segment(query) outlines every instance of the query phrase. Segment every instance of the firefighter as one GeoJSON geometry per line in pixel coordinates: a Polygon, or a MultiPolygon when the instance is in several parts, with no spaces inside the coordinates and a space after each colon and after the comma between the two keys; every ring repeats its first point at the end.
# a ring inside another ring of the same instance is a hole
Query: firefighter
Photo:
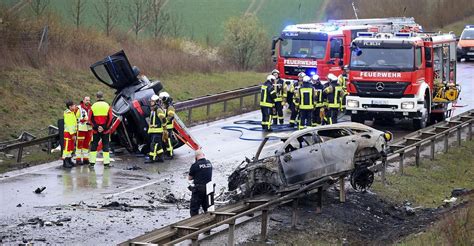
{"type": "Polygon", "coordinates": [[[293,100],[294,106],[294,110],[291,111],[290,120],[290,127],[294,127],[297,122],[299,126],[299,118],[297,121],[298,116],[299,104],[298,91],[301,86],[302,85],[304,76],[306,76],[306,74],[302,72],[301,71],[298,75],[298,79],[293,85],[294,90],[293,100]]]}
{"type": "MultiPolygon", "coordinates": [[[[291,81],[287,80],[284,84],[283,95],[283,102],[288,105],[288,109],[290,112],[291,114],[294,110],[295,112],[294,95],[294,83],[291,81]]],[[[293,121],[290,116],[290,122],[289,120],[290,126],[291,127],[295,126],[295,122],[294,118],[293,121]]]]}
{"type": "Polygon", "coordinates": [[[200,150],[195,151],[195,162],[191,165],[188,176],[188,180],[194,184],[187,187],[192,193],[190,203],[190,215],[193,216],[198,215],[201,206],[205,213],[210,205],[208,200],[206,188],[207,183],[211,182],[212,178],[212,165],[210,161],[206,159],[204,153],[200,150]]]}
{"type": "Polygon", "coordinates": [[[312,124],[312,126],[317,126],[322,124],[322,120],[320,116],[321,109],[325,110],[324,109],[323,92],[324,87],[321,83],[320,79],[318,75],[313,75],[312,79],[313,87],[315,91],[315,107],[313,111],[312,124]]]}
{"type": "Polygon", "coordinates": [[[348,71],[348,67],[346,64],[343,69],[342,74],[338,76],[338,85],[340,89],[340,96],[341,100],[340,105],[340,111],[344,111],[345,109],[346,104],[347,88],[348,71]]]}
{"type": "Polygon", "coordinates": [[[280,72],[276,69],[272,70],[272,75],[276,78],[274,83],[274,87],[276,92],[275,104],[273,112],[273,124],[275,125],[280,124],[280,125],[284,124],[283,109],[283,81],[280,77],[280,72]]]}
{"type": "Polygon", "coordinates": [[[328,87],[324,89],[324,93],[326,94],[327,98],[328,105],[329,123],[333,124],[337,123],[337,120],[338,112],[340,108],[340,95],[341,87],[338,86],[338,78],[333,74],[328,74],[328,83],[329,83],[328,87]]]}
{"type": "Polygon", "coordinates": [[[311,126],[312,122],[312,116],[314,108],[314,100],[315,92],[313,87],[311,83],[310,82],[311,80],[309,76],[304,76],[303,78],[303,82],[301,86],[298,91],[299,104],[299,108],[300,120],[298,128],[300,130],[308,126],[311,126]]]}
{"type": "Polygon", "coordinates": [[[173,104],[173,100],[167,92],[161,92],[160,94],[159,92],[159,97],[162,107],[163,111],[164,109],[166,124],[163,125],[163,127],[165,132],[163,134],[163,142],[165,147],[166,145],[166,152],[165,158],[169,159],[173,159],[174,158],[173,153],[173,145],[176,144],[177,140],[173,130],[174,128],[173,124],[175,113],[175,108],[173,104]]]}
{"type": "Polygon", "coordinates": [[[261,96],[260,103],[262,115],[262,119],[261,123],[263,131],[271,131],[272,117],[272,111],[276,97],[276,92],[273,86],[274,82],[277,79],[272,75],[268,75],[266,81],[262,84],[261,89],[261,96]]]}
{"type": "Polygon", "coordinates": [[[150,147],[149,158],[144,163],[163,162],[163,139],[165,139],[165,135],[166,123],[166,116],[164,110],[160,106],[160,97],[157,95],[152,95],[150,102],[151,109],[149,126],[148,131],[149,136],[150,140],[150,147]]]}
{"type": "Polygon", "coordinates": [[[89,163],[89,147],[92,137],[92,127],[90,123],[88,118],[91,108],[91,104],[90,97],[86,96],[80,103],[77,110],[76,115],[78,123],[77,139],[76,150],[76,165],[83,165],[81,164],[88,165],[89,163]]]}
{"type": "Polygon", "coordinates": [[[110,127],[112,119],[112,109],[108,103],[103,100],[103,92],[99,90],[96,94],[97,100],[91,107],[89,118],[90,123],[92,127],[93,133],[90,153],[89,164],[90,168],[95,166],[97,154],[97,149],[100,141],[102,142],[103,162],[104,167],[109,167],[110,163],[109,143],[110,141],[110,127]]]}
{"type": "Polygon", "coordinates": [[[66,100],[66,109],[63,114],[64,118],[63,151],[62,155],[63,163],[63,167],[67,168],[71,168],[75,165],[72,161],[72,153],[74,149],[74,138],[76,134],[77,130],[77,121],[76,114],[77,108],[75,104],[70,100],[66,100]]]}

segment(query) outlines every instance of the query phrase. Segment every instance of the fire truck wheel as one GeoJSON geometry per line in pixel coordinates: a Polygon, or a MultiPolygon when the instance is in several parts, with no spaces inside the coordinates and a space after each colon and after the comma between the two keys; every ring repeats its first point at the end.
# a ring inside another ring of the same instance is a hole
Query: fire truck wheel
{"type": "Polygon", "coordinates": [[[421,117],[420,119],[413,119],[413,126],[415,130],[418,130],[426,127],[428,122],[429,116],[428,114],[427,103],[425,99],[424,106],[424,112],[421,117]]]}

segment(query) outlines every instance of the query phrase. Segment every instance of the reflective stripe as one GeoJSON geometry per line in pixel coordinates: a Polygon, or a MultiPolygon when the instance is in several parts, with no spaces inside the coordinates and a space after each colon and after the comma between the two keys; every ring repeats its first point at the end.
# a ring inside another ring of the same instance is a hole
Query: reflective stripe
{"type": "Polygon", "coordinates": [[[147,133],[163,133],[162,120],[165,116],[164,112],[161,110],[154,110],[151,112],[150,119],[150,124],[147,133]],[[158,122],[157,120],[158,117],[158,122]]]}
{"type": "Polygon", "coordinates": [[[97,152],[95,151],[91,151],[90,154],[90,162],[91,164],[95,164],[96,160],[96,158],[97,152]]]}
{"type": "Polygon", "coordinates": [[[299,91],[300,99],[300,103],[299,108],[302,109],[312,109],[314,108],[313,99],[313,88],[302,87],[299,91]]]}
{"type": "Polygon", "coordinates": [[[109,104],[104,101],[99,101],[95,103],[94,103],[91,108],[92,112],[93,112],[94,116],[107,116],[108,114],[109,108],[110,108],[109,104]]]}
{"type": "Polygon", "coordinates": [[[333,101],[328,103],[328,107],[331,108],[339,108],[340,106],[339,94],[342,89],[342,87],[338,86],[337,85],[334,89],[333,97],[333,101]]]}
{"type": "Polygon", "coordinates": [[[110,164],[110,156],[109,152],[103,152],[103,164],[106,165],[110,164]]]}
{"type": "Polygon", "coordinates": [[[76,133],[77,129],[77,119],[75,113],[68,109],[64,111],[64,131],[72,134],[76,133]]]}
{"type": "MultiPolygon", "coordinates": [[[[273,103],[272,103],[268,101],[269,95],[267,95],[268,87],[269,86],[263,85],[261,87],[261,95],[260,106],[267,107],[273,107],[273,103]]],[[[273,90],[272,93],[274,92],[273,90]]]]}

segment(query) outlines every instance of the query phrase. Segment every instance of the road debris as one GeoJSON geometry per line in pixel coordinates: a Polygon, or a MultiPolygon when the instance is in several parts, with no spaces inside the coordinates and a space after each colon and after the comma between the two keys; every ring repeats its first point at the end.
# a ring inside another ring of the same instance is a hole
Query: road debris
{"type": "Polygon", "coordinates": [[[136,165],[131,166],[130,168],[130,166],[123,169],[126,170],[130,170],[134,171],[137,170],[141,170],[142,168],[136,165]]]}
{"type": "Polygon", "coordinates": [[[35,189],[34,193],[39,194],[43,192],[46,188],[47,187],[42,186],[44,187],[39,187],[35,189]]]}
{"type": "Polygon", "coordinates": [[[458,197],[466,195],[471,193],[473,190],[468,189],[464,188],[456,188],[452,190],[451,195],[453,197],[458,197]]]}

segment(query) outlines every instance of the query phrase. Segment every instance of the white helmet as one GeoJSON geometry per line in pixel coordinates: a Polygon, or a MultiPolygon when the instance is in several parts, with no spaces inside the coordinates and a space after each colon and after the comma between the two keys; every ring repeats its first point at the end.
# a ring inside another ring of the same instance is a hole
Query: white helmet
{"type": "Polygon", "coordinates": [[[280,74],[279,70],[275,69],[270,73],[273,74],[275,73],[280,74]]]}
{"type": "Polygon", "coordinates": [[[303,72],[300,72],[298,75],[298,77],[302,78],[307,75],[303,72]]]}
{"type": "Polygon", "coordinates": [[[155,94],[151,96],[151,101],[155,101],[159,100],[159,96],[155,94]]]}
{"type": "Polygon", "coordinates": [[[310,80],[311,80],[309,76],[304,76],[303,78],[303,82],[310,82],[310,80]]]}
{"type": "Polygon", "coordinates": [[[273,75],[268,75],[267,77],[267,81],[268,81],[272,82],[276,80],[276,77],[273,75]]]}
{"type": "Polygon", "coordinates": [[[164,101],[171,96],[166,92],[160,92],[159,94],[159,98],[164,101]]]}
{"type": "Polygon", "coordinates": [[[315,81],[319,81],[320,77],[319,79],[319,76],[316,74],[312,76],[312,80],[315,81]]]}
{"type": "Polygon", "coordinates": [[[334,74],[330,73],[327,77],[329,81],[337,81],[338,79],[334,74]]]}

